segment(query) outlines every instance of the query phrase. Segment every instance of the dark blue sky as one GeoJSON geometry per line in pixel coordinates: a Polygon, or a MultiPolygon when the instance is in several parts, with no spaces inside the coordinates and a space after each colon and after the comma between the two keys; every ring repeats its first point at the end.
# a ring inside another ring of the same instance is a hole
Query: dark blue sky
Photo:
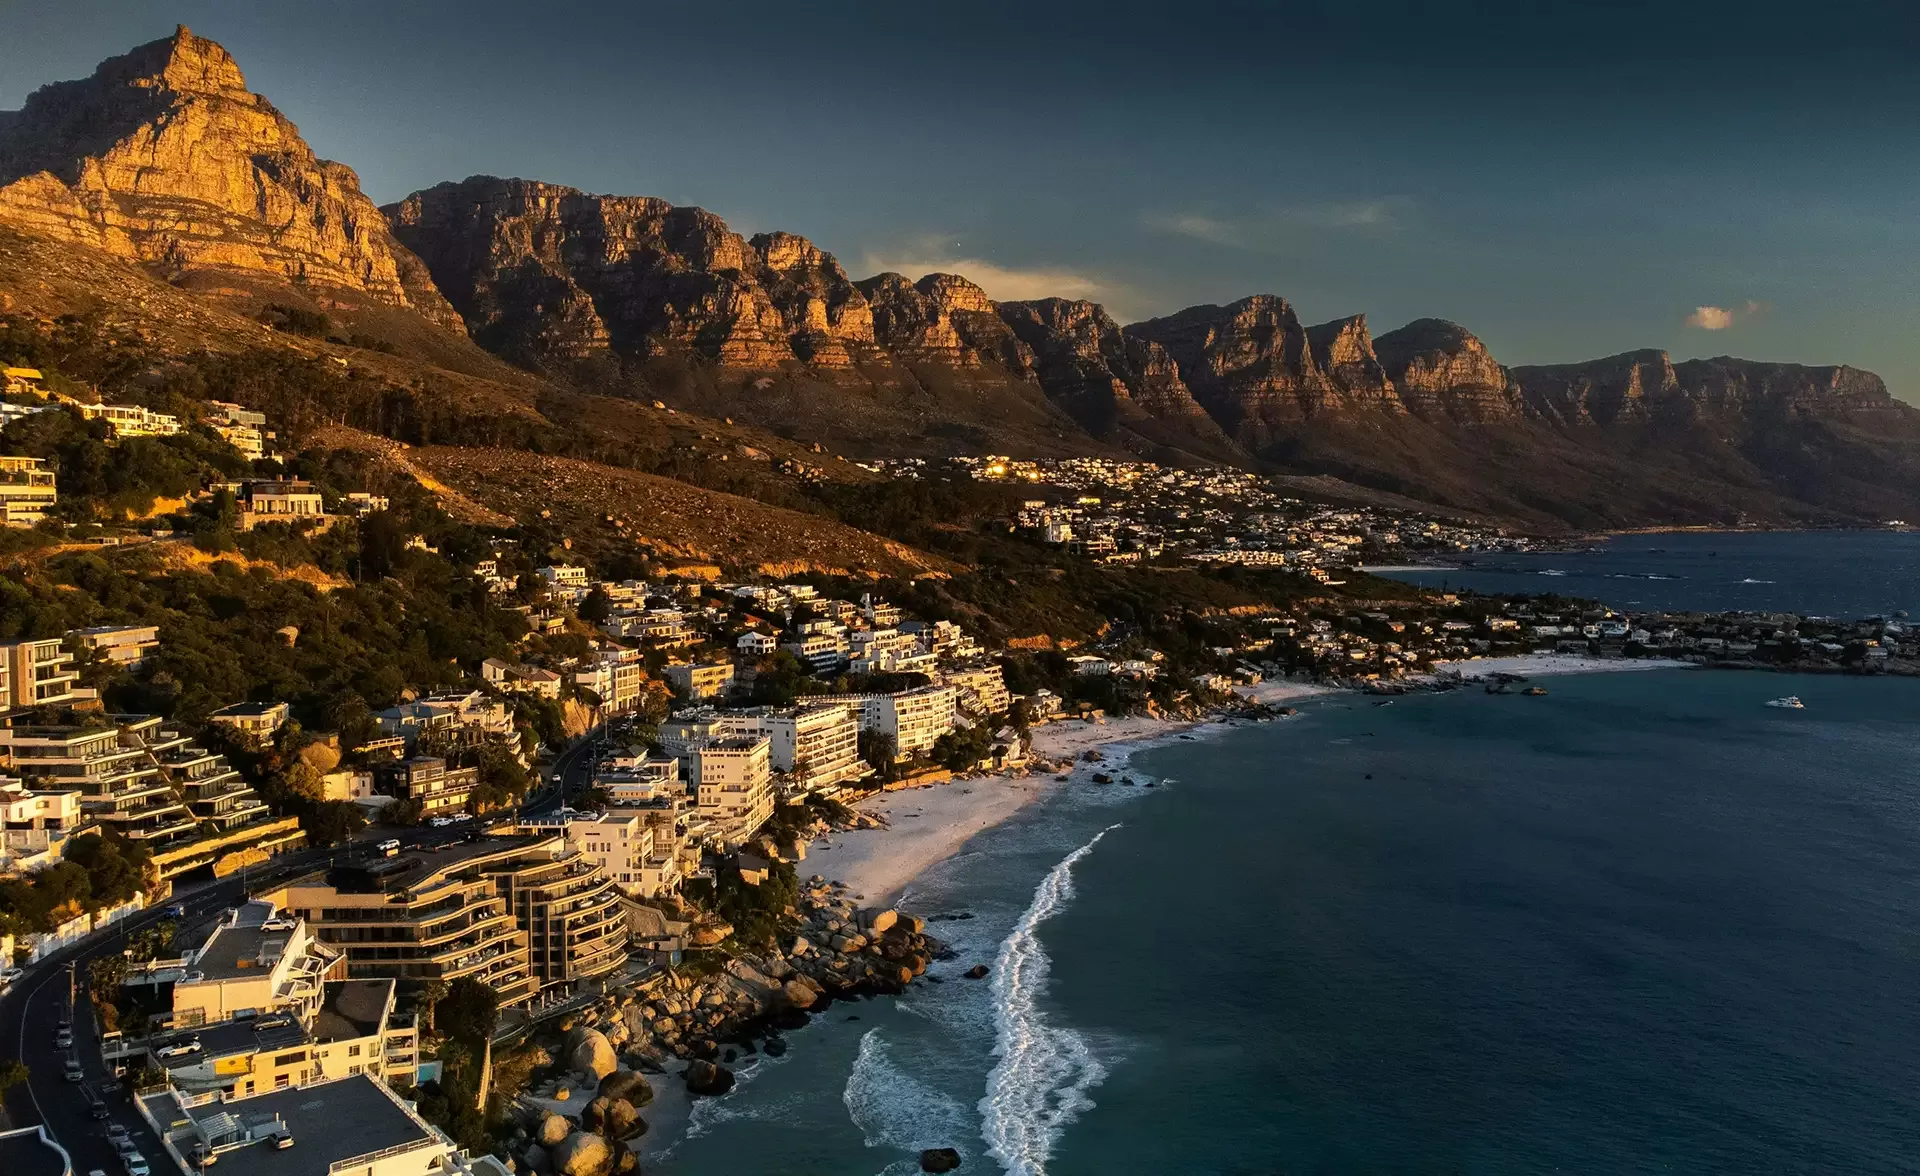
{"type": "Polygon", "coordinates": [[[1309,322],[1365,311],[1377,333],[1427,314],[1467,324],[1508,364],[1582,359],[1635,347],[1872,367],[1908,399],[1920,399],[1920,13],[1916,4],[1363,3],[847,4],[683,3],[281,3],[0,0],[0,108],[183,22],[233,51],[253,86],[292,117],[320,153],[352,165],[378,201],[473,172],[517,175],[707,206],[744,232],[788,228],[832,250],[857,277],[885,268],[956,268],[1003,298],[1055,293],[1095,297],[1125,320],[1262,291],[1286,295],[1309,322]]]}

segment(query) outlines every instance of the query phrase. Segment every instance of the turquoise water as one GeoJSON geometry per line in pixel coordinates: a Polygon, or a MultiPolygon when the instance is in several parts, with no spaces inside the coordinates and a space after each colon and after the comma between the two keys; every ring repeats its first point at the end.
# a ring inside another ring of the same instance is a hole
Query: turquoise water
{"type": "Polygon", "coordinates": [[[1382,574],[1431,587],[1515,594],[1556,593],[1601,601],[1621,610],[1778,610],[1845,618],[1889,614],[1896,610],[1920,611],[1920,532],[1823,531],[1805,532],[1675,533],[1616,536],[1598,543],[1593,551],[1461,556],[1443,561],[1459,567],[1382,574]]]}
{"type": "Polygon", "coordinates": [[[1920,1016],[1911,997],[1920,944],[1920,682],[1657,670],[1551,679],[1546,699],[1462,693],[1409,698],[1384,709],[1341,697],[1281,723],[1227,730],[1137,753],[1132,768],[1169,782],[1153,791],[1073,782],[929,875],[911,906],[976,917],[939,924],[961,956],[902,999],[836,1007],[726,1099],[702,1105],[694,1134],[652,1170],[673,1173],[910,1173],[919,1147],[958,1146],[969,1170],[1056,1173],[1911,1171],[1920,1155],[1920,1016]],[[1792,690],[1808,701],[1806,712],[1767,710],[1763,700],[1792,690]],[[996,964],[988,982],[958,978],[975,961],[996,964]]]}

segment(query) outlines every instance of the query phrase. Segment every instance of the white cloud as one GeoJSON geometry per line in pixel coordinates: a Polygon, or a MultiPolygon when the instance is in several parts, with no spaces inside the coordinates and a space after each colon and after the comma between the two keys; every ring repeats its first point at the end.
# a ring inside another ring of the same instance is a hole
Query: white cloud
{"type": "Polygon", "coordinates": [[[958,274],[979,286],[995,301],[1018,301],[1055,297],[1103,302],[1125,294],[1124,289],[1099,278],[1061,267],[1012,267],[977,258],[947,256],[943,251],[918,250],[897,255],[867,253],[863,259],[867,273],[897,272],[914,281],[930,273],[958,274]]]}
{"type": "Polygon", "coordinates": [[[1687,325],[1704,330],[1723,330],[1733,325],[1734,311],[1716,306],[1704,305],[1696,307],[1686,320],[1687,325]]]}
{"type": "Polygon", "coordinates": [[[1327,202],[1273,207],[1238,216],[1218,216],[1197,212],[1148,212],[1141,216],[1141,224],[1151,230],[1185,237],[1227,247],[1252,250],[1270,249],[1305,230],[1338,230],[1390,233],[1404,229],[1414,204],[1401,196],[1366,200],[1327,202]]]}

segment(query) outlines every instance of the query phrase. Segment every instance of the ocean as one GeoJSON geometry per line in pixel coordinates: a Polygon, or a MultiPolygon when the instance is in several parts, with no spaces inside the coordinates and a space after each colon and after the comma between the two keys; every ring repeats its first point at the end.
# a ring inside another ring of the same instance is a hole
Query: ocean
{"type": "Polygon", "coordinates": [[[1444,561],[1458,566],[1381,574],[1431,587],[1515,594],[1555,593],[1597,600],[1622,610],[1779,610],[1842,618],[1920,611],[1920,532],[1852,531],[1665,533],[1615,536],[1596,543],[1593,551],[1465,555],[1444,561]]]}
{"type": "Polygon", "coordinates": [[[1221,727],[1134,753],[1122,774],[1160,787],[1095,786],[1084,772],[924,877],[903,905],[931,915],[959,956],[903,997],[838,1006],[792,1037],[788,1055],[749,1067],[736,1094],[699,1104],[690,1136],[649,1170],[679,1176],[731,1173],[911,1174],[921,1147],[956,1146],[967,1170],[1031,1174],[1357,1172],[1909,1172],[1920,1162],[1920,1012],[1910,994],[1920,963],[1920,681],[1678,670],[1551,677],[1544,699],[1461,692],[1403,698],[1390,707],[1336,695],[1278,723],[1221,727]],[[1764,700],[1794,691],[1806,711],[1766,709],[1764,700]],[[960,977],[975,962],[992,966],[985,981],[960,977]]]}

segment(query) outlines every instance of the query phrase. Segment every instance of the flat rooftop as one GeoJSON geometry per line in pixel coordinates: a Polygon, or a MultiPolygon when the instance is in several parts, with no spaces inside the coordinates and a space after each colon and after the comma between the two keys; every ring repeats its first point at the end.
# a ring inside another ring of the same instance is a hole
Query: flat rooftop
{"type": "Polygon", "coordinates": [[[326,1082],[225,1102],[213,1102],[188,1110],[197,1123],[225,1113],[248,1125],[278,1116],[295,1141],[290,1148],[278,1149],[263,1141],[219,1153],[215,1170],[221,1176],[327,1176],[333,1163],[389,1148],[434,1144],[434,1136],[371,1077],[357,1075],[326,1082]]]}
{"type": "Polygon", "coordinates": [[[42,1138],[38,1126],[0,1132],[0,1170],[11,1176],[63,1176],[67,1169],[67,1157],[53,1145],[42,1138]]]}
{"type": "Polygon", "coordinates": [[[253,1020],[223,1022],[175,1032],[153,1042],[155,1050],[198,1039],[202,1047],[199,1051],[174,1058],[155,1060],[168,1069],[187,1069],[204,1063],[206,1059],[249,1054],[258,1051],[271,1052],[306,1045],[310,1038],[297,1019],[281,1014],[269,1014],[253,1020]],[[281,1021],[287,1022],[262,1028],[260,1024],[281,1021]]]}
{"type": "Polygon", "coordinates": [[[293,934],[292,930],[269,931],[257,926],[217,927],[197,954],[188,971],[201,973],[205,981],[212,981],[263,976],[272,970],[284,955],[293,934]]]}

